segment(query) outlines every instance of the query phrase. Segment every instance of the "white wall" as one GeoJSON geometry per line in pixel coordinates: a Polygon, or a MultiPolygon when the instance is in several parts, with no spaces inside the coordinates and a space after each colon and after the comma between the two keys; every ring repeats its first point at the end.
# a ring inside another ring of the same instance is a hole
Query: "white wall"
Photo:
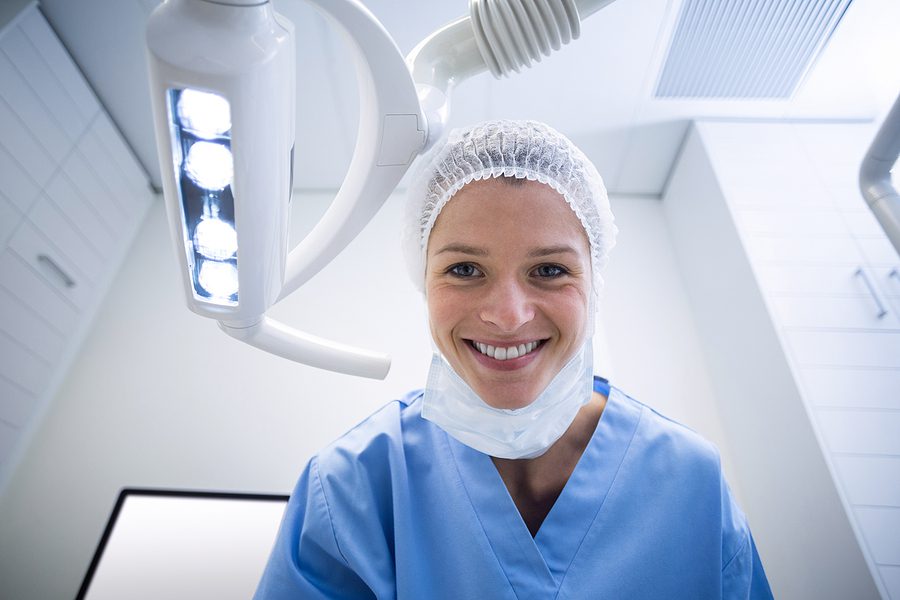
{"type": "MultiPolygon", "coordinates": [[[[74,597],[120,488],[134,486],[287,493],[309,456],[385,402],[411,388],[423,386],[430,355],[423,304],[407,279],[399,250],[400,197],[394,197],[358,239],[329,268],[273,310],[275,317],[325,337],[391,353],[395,362],[386,382],[368,381],[310,369],[264,353],[224,336],[213,322],[191,314],[183,303],[161,202],[151,210],[79,356],[0,504],[0,598],[53,600],[74,597]]],[[[651,198],[613,198],[621,234],[610,263],[596,342],[597,371],[637,398],[696,428],[722,447],[724,439],[658,199],[651,198]]],[[[326,205],[324,196],[295,196],[296,209],[312,220],[326,205]]],[[[307,228],[295,218],[295,236],[307,228]]]]}
{"type": "Polygon", "coordinates": [[[700,343],[661,204],[658,199],[646,197],[612,198],[612,206],[620,231],[607,270],[601,318],[610,350],[609,365],[614,383],[630,395],[699,432],[719,447],[725,471],[736,495],[740,496],[739,474],[733,472],[728,443],[722,426],[709,372],[703,358],[700,343]]]}

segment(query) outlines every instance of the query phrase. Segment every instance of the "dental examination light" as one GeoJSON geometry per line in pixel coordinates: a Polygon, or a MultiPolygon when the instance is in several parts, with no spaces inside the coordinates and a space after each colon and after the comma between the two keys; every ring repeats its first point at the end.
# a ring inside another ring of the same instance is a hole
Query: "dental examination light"
{"type": "Polygon", "coordinates": [[[470,15],[452,22],[429,36],[404,58],[387,31],[358,0],[306,0],[325,15],[347,37],[356,59],[360,112],[356,146],[347,175],[331,205],[316,226],[293,250],[288,247],[294,145],[295,55],[293,24],[275,12],[269,0],[168,0],[156,8],[148,21],[147,40],[152,106],[167,214],[189,308],[197,314],[216,319],[227,334],[274,354],[318,368],[372,378],[385,378],[390,365],[390,357],[303,333],[265,316],[270,307],[297,289],[332,260],[363,229],[392,192],[414,159],[439,139],[448,118],[451,89],[463,80],[488,69],[498,78],[520,71],[580,35],[580,21],[614,0],[470,0],[470,15]]]}

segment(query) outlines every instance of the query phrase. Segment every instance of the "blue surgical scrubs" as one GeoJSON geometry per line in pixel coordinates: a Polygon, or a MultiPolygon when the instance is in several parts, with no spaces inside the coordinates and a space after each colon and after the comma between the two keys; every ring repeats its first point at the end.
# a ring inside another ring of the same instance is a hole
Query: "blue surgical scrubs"
{"type": "Polygon", "coordinates": [[[662,416],[597,377],[594,389],[609,397],[594,434],[562,492],[534,537],[530,534],[489,456],[463,445],[421,416],[421,391],[388,404],[310,460],[292,495],[276,543],[255,597],[260,600],[361,598],[534,600],[561,599],[651,599],[772,598],[746,519],[725,484],[717,450],[693,431],[662,416]]]}

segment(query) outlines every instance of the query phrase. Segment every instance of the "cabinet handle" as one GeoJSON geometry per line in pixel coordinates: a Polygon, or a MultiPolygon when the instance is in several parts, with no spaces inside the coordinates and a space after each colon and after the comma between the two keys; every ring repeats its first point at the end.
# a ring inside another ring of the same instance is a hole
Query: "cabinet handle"
{"type": "Polygon", "coordinates": [[[878,308],[877,318],[880,319],[887,315],[887,311],[879,296],[869,278],[862,267],[860,267],[856,270],[855,275],[861,277],[863,281],[868,289],[878,308]]]}
{"type": "Polygon", "coordinates": [[[900,282],[900,271],[898,271],[898,268],[892,268],[888,275],[889,278],[893,278],[897,280],[899,284],[900,282]]]}
{"type": "Polygon", "coordinates": [[[37,258],[38,262],[46,266],[63,284],[67,288],[73,288],[77,283],[50,257],[44,254],[40,254],[37,258]]]}

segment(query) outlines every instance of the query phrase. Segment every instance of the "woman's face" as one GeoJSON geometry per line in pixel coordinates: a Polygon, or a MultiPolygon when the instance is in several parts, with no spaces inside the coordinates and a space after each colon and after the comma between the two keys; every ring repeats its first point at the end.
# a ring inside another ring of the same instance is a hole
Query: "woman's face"
{"type": "Polygon", "coordinates": [[[497,178],[469,183],[445,205],[431,232],[427,250],[426,291],[432,337],[446,360],[486,403],[496,408],[514,409],[529,405],[581,346],[587,333],[591,287],[590,243],[578,219],[561,195],[546,185],[532,181],[512,185],[497,178]]]}

